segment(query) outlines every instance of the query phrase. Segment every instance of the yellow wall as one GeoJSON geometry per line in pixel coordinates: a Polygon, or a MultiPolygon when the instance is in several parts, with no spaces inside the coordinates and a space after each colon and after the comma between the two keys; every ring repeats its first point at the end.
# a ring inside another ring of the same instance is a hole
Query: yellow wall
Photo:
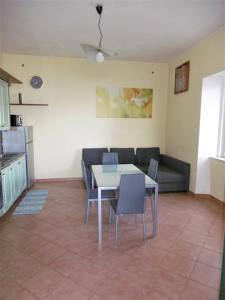
{"type": "Polygon", "coordinates": [[[104,147],[116,146],[121,147],[160,146],[162,153],[165,149],[165,137],[167,102],[168,64],[162,64],[127,62],[107,62],[97,65],[92,65],[82,59],[13,55],[3,55],[3,61],[4,69],[23,81],[23,85],[12,85],[11,90],[11,102],[18,102],[18,93],[22,92],[23,102],[48,103],[49,107],[11,106],[11,112],[23,115],[25,125],[33,124],[34,128],[35,174],[35,178],[52,178],[75,177],[81,176],[80,160],[82,147],[104,147]],[[95,93],[96,86],[112,86],[153,88],[153,119],[104,119],[96,118],[96,98],[95,93]],[[44,81],[43,87],[38,90],[32,89],[29,84],[30,79],[34,74],[42,77],[44,81]]]}
{"type": "Polygon", "coordinates": [[[191,163],[191,173],[190,190],[195,192],[199,189],[196,185],[197,178],[196,177],[197,170],[198,152],[199,127],[200,117],[202,82],[203,78],[209,75],[216,73],[225,69],[225,28],[223,27],[191,49],[187,51],[173,60],[169,67],[169,87],[168,100],[166,144],[166,150],[167,154],[189,162],[191,163]],[[190,75],[189,90],[190,91],[175,95],[174,92],[174,86],[175,68],[186,61],[190,61],[190,75]]]}

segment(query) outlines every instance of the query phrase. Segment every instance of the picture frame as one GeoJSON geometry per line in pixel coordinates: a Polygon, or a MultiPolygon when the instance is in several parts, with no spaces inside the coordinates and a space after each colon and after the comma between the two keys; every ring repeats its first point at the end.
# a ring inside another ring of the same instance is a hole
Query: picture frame
{"type": "Polygon", "coordinates": [[[183,92],[188,91],[189,87],[189,81],[190,65],[190,61],[188,61],[184,63],[177,67],[176,66],[175,73],[175,79],[174,94],[182,93],[183,92]]]}

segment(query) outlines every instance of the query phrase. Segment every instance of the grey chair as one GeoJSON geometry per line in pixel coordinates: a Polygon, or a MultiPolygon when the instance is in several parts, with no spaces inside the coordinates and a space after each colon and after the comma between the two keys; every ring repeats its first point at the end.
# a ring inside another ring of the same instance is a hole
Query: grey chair
{"type": "Polygon", "coordinates": [[[117,165],[118,163],[118,153],[116,152],[110,152],[108,153],[103,153],[102,160],[102,164],[105,165],[117,165]]]}
{"type": "MultiPolygon", "coordinates": [[[[90,203],[97,202],[98,200],[98,192],[97,188],[93,189],[91,189],[91,185],[89,181],[88,180],[86,169],[85,165],[83,160],[81,161],[83,176],[83,178],[86,190],[86,199],[84,215],[84,221],[87,225],[88,221],[89,209],[90,203]]],[[[114,199],[115,199],[115,195],[113,191],[102,191],[102,201],[108,201],[114,199]]]]}
{"type": "Polygon", "coordinates": [[[147,175],[155,181],[157,177],[158,165],[158,161],[157,161],[154,159],[150,159],[149,167],[148,170],[147,175]]]}
{"type": "Polygon", "coordinates": [[[135,214],[133,215],[142,214],[143,230],[144,241],[146,237],[145,218],[145,174],[127,174],[125,175],[121,175],[120,185],[119,192],[119,196],[117,200],[110,201],[110,219],[109,224],[111,224],[112,218],[112,212],[113,210],[116,217],[116,229],[115,240],[118,241],[118,234],[119,216],[126,215],[135,214]]]}
{"type": "MultiPolygon", "coordinates": [[[[155,181],[156,181],[158,168],[158,161],[157,161],[154,159],[150,159],[150,161],[147,175],[152,179],[155,181]]],[[[153,189],[149,188],[150,189],[146,189],[146,197],[151,197],[151,204],[152,216],[154,219],[154,211],[155,211],[153,195],[153,189]]]]}

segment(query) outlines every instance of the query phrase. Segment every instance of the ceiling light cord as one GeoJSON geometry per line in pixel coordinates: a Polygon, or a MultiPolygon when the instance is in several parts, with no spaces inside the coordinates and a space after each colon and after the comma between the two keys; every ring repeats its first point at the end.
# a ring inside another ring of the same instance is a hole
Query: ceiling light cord
{"type": "Polygon", "coordinates": [[[99,14],[98,29],[99,29],[100,37],[99,45],[99,49],[101,49],[102,42],[103,36],[101,28],[101,14],[99,14]]]}

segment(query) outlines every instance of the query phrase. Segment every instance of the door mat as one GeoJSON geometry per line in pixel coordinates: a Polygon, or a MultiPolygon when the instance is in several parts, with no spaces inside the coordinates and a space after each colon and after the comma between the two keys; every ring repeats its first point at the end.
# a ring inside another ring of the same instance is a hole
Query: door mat
{"type": "Polygon", "coordinates": [[[26,193],[26,194],[13,213],[13,215],[20,215],[35,214],[39,213],[42,209],[48,196],[48,190],[42,189],[38,189],[36,190],[32,190],[26,193]]]}

